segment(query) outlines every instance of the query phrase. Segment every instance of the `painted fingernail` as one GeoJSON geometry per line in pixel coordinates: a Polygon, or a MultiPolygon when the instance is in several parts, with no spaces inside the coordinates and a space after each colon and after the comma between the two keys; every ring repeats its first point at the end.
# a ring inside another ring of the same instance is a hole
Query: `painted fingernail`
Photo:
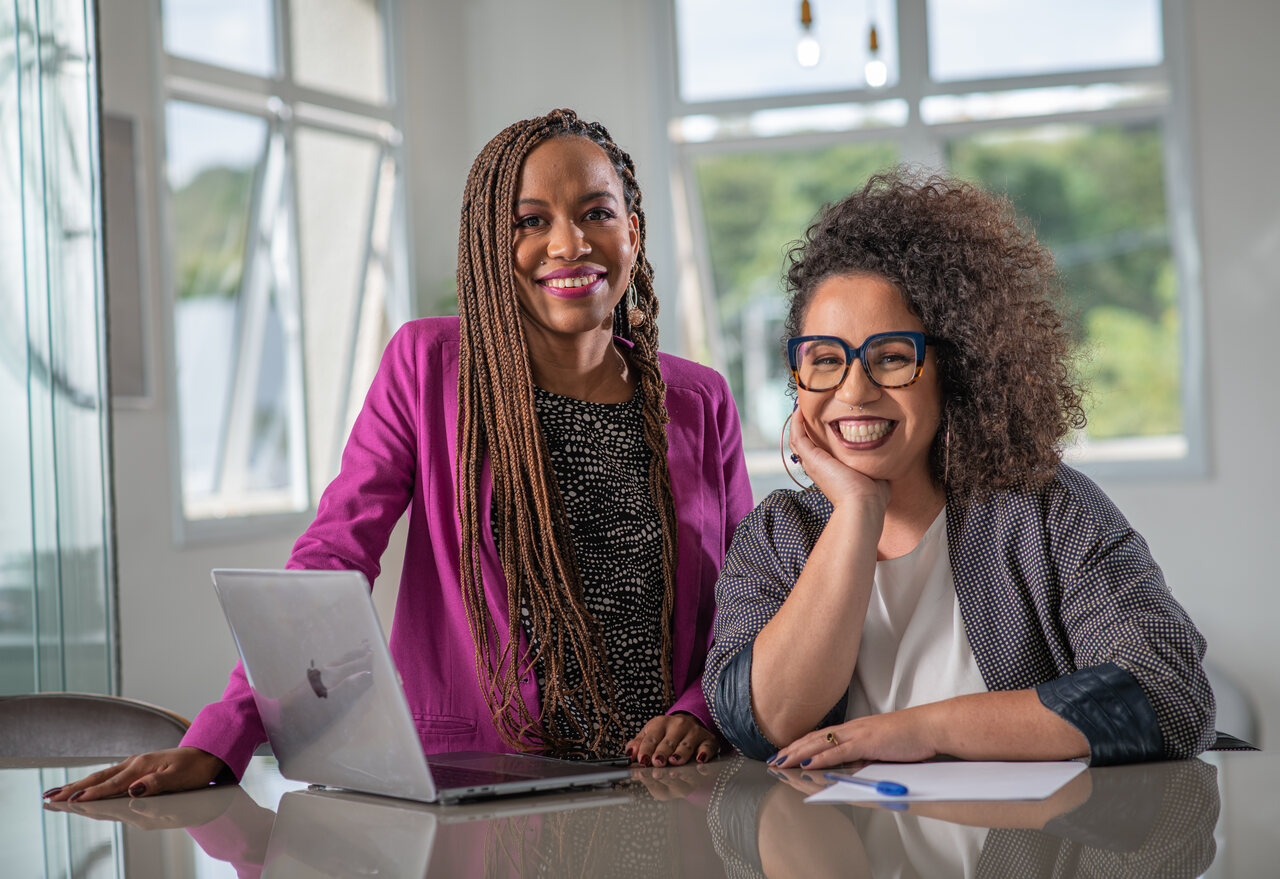
{"type": "Polygon", "coordinates": [[[42,794],[42,798],[46,799],[51,797],[59,793],[63,788],[62,786],[58,786],[50,789],[46,791],[42,794]]]}
{"type": "Polygon", "coordinates": [[[776,752],[768,758],[767,757],[766,763],[773,764],[779,756],[777,752],[776,752]]]}
{"type": "Polygon", "coordinates": [[[787,758],[786,756],[778,756],[774,763],[775,766],[780,767],[784,764],[787,758]]]}
{"type": "Polygon", "coordinates": [[[696,758],[698,763],[706,763],[708,759],[707,755],[700,753],[696,758]]]}
{"type": "Polygon", "coordinates": [[[74,793],[68,800],[68,802],[74,802],[80,799],[83,795],[85,791],[81,790],[74,793]]]}
{"type": "Polygon", "coordinates": [[[810,765],[812,761],[812,758],[808,758],[800,762],[800,767],[806,767],[810,765]]]}
{"type": "Polygon", "coordinates": [[[143,796],[146,792],[146,785],[140,782],[131,786],[128,791],[129,795],[133,797],[138,797],[143,796]]]}

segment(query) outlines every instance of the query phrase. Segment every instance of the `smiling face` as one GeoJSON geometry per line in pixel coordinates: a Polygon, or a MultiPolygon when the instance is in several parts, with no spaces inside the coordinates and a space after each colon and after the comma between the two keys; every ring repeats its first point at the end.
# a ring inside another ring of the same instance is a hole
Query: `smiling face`
{"type": "Polygon", "coordinates": [[[621,179],[604,150],[586,138],[569,136],[545,140],[528,154],[521,169],[514,212],[514,272],[521,311],[527,323],[553,333],[577,334],[611,327],[612,311],[627,290],[639,242],[639,219],[627,210],[621,179]]]}
{"type": "MultiPolygon", "coordinates": [[[[813,440],[842,462],[869,477],[891,481],[930,481],[929,451],[940,422],[941,392],[933,346],[928,346],[921,377],[909,386],[892,389],[878,387],[870,381],[861,363],[853,363],[843,384],[833,390],[818,392],[799,390],[798,402],[813,440]]],[[[906,331],[924,332],[922,322],[908,310],[895,286],[874,274],[830,277],[816,287],[802,323],[802,335],[836,336],[857,347],[871,334],[906,331]]]]}

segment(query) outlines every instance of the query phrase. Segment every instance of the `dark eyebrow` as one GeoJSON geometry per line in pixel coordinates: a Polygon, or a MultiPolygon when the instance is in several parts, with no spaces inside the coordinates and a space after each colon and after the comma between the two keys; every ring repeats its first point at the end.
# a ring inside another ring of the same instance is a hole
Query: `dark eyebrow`
{"type": "MultiPolygon", "coordinates": [[[[608,190],[597,190],[584,194],[579,200],[579,204],[589,202],[604,198],[608,199],[616,204],[618,201],[614,194],[608,190]]],[[[535,198],[522,198],[517,200],[517,205],[531,205],[543,207],[549,206],[549,203],[544,200],[535,198]]]]}

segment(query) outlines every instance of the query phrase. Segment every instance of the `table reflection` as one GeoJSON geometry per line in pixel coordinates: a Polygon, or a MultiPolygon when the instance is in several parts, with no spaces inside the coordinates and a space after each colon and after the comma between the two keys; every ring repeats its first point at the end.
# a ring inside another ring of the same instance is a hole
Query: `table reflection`
{"type": "Polygon", "coordinates": [[[795,770],[759,771],[759,764],[738,760],[719,775],[709,804],[708,823],[715,848],[724,861],[726,875],[738,877],[824,875],[918,877],[1083,876],[1170,877],[1203,875],[1215,858],[1214,832],[1220,808],[1217,769],[1199,759],[1087,770],[1046,800],[1032,802],[895,804],[892,809],[873,805],[806,805],[803,798],[826,785],[819,776],[795,770]]]}
{"type": "MultiPolygon", "coordinates": [[[[808,805],[803,799],[825,783],[804,771],[771,769],[737,757],[700,766],[635,770],[631,782],[606,790],[539,795],[444,807],[342,792],[311,790],[281,778],[274,764],[256,759],[242,785],[144,798],[37,806],[40,789],[78,769],[4,769],[0,774],[6,808],[22,834],[5,839],[6,864],[25,876],[212,876],[267,877],[376,876],[686,876],[778,877],[835,875],[884,877],[993,876],[1196,876],[1215,866],[1215,831],[1220,811],[1218,770],[1201,760],[1094,769],[1082,773],[1047,800],[1030,802],[914,803],[891,809],[866,805],[808,805]]],[[[1240,770],[1275,777],[1279,762],[1262,760],[1240,770]]]]}
{"type": "Polygon", "coordinates": [[[288,877],[372,875],[387,876],[628,876],[715,875],[722,872],[706,831],[705,809],[715,772],[638,770],[632,784],[612,789],[515,798],[451,807],[426,806],[349,793],[313,791],[286,794],[281,802],[266,857],[266,875],[288,877]]]}

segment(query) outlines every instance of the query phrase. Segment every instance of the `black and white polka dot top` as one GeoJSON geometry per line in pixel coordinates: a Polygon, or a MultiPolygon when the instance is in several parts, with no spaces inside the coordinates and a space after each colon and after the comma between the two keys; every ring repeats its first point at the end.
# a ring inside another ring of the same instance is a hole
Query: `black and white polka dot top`
{"type": "MultiPolygon", "coordinates": [[[[642,393],[638,390],[628,402],[612,404],[591,403],[533,388],[537,412],[569,520],[572,543],[582,583],[585,605],[598,622],[616,691],[616,709],[628,736],[636,734],[649,719],[666,711],[660,662],[663,583],[661,524],[648,483],[651,454],[643,439],[642,393]]],[[[543,720],[564,738],[577,738],[575,727],[566,714],[559,712],[543,720]]],[[[570,654],[565,656],[564,672],[569,688],[582,684],[582,669],[570,654]]],[[[592,706],[571,706],[582,728],[595,732],[587,720],[595,715],[592,706]]],[[[541,661],[534,666],[540,688],[545,689],[545,666],[541,661]]],[[[521,610],[527,628],[528,606],[521,610]]]]}

